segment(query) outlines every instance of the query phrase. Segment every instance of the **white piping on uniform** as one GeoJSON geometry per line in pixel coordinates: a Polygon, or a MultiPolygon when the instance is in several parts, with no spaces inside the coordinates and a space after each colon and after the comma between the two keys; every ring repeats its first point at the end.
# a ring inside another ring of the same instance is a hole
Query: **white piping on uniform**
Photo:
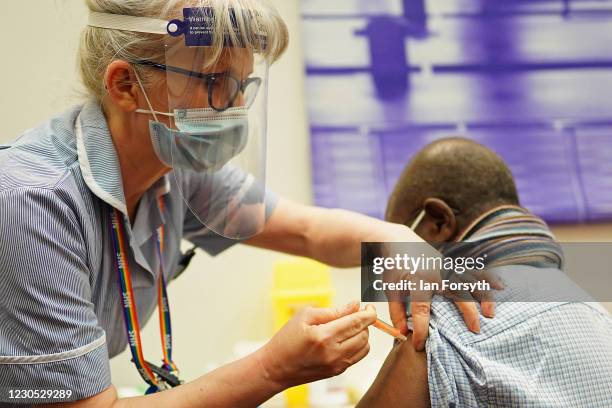
{"type": "Polygon", "coordinates": [[[80,357],[102,346],[106,343],[106,337],[104,333],[102,336],[90,343],[78,348],[64,352],[44,355],[28,356],[0,356],[0,364],[8,365],[9,364],[18,364],[22,365],[29,364],[36,364],[58,362],[80,357]]]}
{"type": "Polygon", "coordinates": [[[112,206],[118,209],[125,214],[127,214],[127,208],[125,204],[111,195],[111,194],[105,191],[97,182],[93,176],[84,143],[80,115],[77,117],[75,129],[76,133],[77,151],[80,168],[84,179],[88,187],[100,198],[112,206]]]}

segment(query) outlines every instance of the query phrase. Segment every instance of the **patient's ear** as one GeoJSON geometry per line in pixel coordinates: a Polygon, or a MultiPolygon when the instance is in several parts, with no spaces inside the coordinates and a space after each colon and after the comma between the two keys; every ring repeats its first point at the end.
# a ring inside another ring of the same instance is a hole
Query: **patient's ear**
{"type": "Polygon", "coordinates": [[[426,212],[424,227],[427,231],[428,240],[435,242],[445,242],[450,241],[452,237],[456,235],[457,221],[453,211],[443,200],[436,198],[428,198],[425,201],[423,206],[426,212]]]}

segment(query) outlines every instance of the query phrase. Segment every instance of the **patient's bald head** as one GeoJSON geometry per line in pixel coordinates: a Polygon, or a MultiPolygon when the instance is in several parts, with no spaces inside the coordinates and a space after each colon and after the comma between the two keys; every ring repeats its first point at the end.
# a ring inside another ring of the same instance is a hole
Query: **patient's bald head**
{"type": "Polygon", "coordinates": [[[485,211],[501,205],[519,205],[519,199],[511,172],[502,159],[490,149],[468,139],[453,137],[431,143],[416,154],[401,174],[388,203],[386,217],[388,221],[410,225],[423,209],[426,213],[415,232],[428,241],[444,242],[451,240],[472,221],[485,211]]]}

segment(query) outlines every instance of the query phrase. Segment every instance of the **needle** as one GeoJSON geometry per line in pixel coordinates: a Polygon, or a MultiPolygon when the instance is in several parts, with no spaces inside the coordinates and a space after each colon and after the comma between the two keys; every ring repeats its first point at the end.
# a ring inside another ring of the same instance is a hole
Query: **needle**
{"type": "Polygon", "coordinates": [[[377,319],[373,324],[373,326],[386,333],[402,341],[406,341],[408,340],[406,336],[402,335],[400,331],[394,327],[387,323],[379,319],[377,319]]]}

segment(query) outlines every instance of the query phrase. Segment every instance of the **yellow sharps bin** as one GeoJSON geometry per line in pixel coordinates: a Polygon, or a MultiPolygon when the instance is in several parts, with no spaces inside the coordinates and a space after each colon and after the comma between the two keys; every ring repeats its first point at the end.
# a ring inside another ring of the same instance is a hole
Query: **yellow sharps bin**
{"type": "MultiPolygon", "coordinates": [[[[293,315],[301,309],[308,306],[319,307],[330,307],[335,293],[332,287],[331,280],[330,268],[323,264],[306,258],[295,258],[279,261],[275,264],[274,271],[272,295],[274,318],[274,332],[278,331],[293,315]]],[[[288,408],[308,407],[308,385],[301,385],[289,389],[285,392],[288,408]]]]}

